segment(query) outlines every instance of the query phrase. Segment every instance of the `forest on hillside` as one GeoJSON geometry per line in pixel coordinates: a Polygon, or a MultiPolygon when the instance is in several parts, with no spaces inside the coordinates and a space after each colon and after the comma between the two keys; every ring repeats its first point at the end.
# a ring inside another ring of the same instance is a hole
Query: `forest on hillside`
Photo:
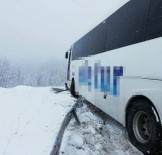
{"type": "Polygon", "coordinates": [[[0,87],[8,88],[10,87],[14,87],[20,85],[25,85],[29,86],[38,87],[43,86],[41,87],[50,86],[63,86],[66,80],[66,75],[67,65],[63,60],[63,62],[56,60],[58,61],[54,61],[51,65],[51,63],[34,68],[25,66],[20,64],[14,64],[5,58],[0,58],[0,87]]]}

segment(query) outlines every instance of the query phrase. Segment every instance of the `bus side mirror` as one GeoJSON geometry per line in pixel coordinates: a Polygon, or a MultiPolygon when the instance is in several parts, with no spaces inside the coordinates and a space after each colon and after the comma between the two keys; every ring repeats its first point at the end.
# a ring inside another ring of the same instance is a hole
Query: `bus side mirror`
{"type": "Polygon", "coordinates": [[[65,58],[68,59],[68,52],[65,53],[65,58]]]}

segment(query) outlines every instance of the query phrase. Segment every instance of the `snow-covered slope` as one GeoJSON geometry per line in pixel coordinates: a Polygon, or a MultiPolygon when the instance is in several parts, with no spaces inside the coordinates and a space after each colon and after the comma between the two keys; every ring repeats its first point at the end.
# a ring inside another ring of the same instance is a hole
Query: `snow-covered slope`
{"type": "Polygon", "coordinates": [[[20,86],[10,89],[6,89],[0,88],[0,155],[49,155],[54,143],[56,136],[66,112],[70,110],[71,107],[74,103],[74,99],[70,97],[69,92],[63,92],[60,94],[56,94],[50,90],[52,88],[36,88],[30,87],[20,86]]]}

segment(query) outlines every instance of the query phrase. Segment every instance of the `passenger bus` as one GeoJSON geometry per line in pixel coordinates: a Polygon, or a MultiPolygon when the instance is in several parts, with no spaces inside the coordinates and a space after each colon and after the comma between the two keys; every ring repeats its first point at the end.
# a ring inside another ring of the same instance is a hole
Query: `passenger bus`
{"type": "Polygon", "coordinates": [[[132,144],[145,154],[154,154],[161,150],[162,128],[161,124],[162,116],[162,0],[131,0],[115,10],[111,15],[73,44],[70,50],[66,54],[66,58],[68,58],[68,86],[71,92],[75,96],[80,95],[119,122],[125,127],[127,128],[129,138],[132,144]]]}

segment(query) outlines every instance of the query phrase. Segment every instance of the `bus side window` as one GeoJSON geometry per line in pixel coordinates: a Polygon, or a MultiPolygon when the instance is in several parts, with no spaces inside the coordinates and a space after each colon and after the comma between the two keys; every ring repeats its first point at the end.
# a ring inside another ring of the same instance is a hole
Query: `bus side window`
{"type": "Polygon", "coordinates": [[[87,34],[80,39],[79,42],[80,43],[79,46],[80,50],[79,48],[79,52],[77,56],[78,58],[79,56],[79,58],[88,56],[88,52],[89,40],[89,33],[87,34]]]}
{"type": "Polygon", "coordinates": [[[162,0],[151,0],[150,7],[148,22],[147,35],[146,40],[153,39],[159,37],[161,37],[162,35],[162,0]]]}
{"type": "Polygon", "coordinates": [[[107,36],[107,29],[108,23],[109,22],[105,21],[103,22],[96,27],[90,32],[90,36],[89,45],[88,54],[89,56],[92,55],[100,53],[105,52],[107,36]]]}
{"type": "MultiPolygon", "coordinates": [[[[147,20],[149,8],[149,0],[130,0],[129,2],[118,10],[108,18],[108,34],[106,47],[106,51],[107,51],[119,48],[137,43],[141,42],[145,40],[145,33],[147,24],[147,20]]],[[[156,1],[158,0],[154,0],[156,1]]]]}

